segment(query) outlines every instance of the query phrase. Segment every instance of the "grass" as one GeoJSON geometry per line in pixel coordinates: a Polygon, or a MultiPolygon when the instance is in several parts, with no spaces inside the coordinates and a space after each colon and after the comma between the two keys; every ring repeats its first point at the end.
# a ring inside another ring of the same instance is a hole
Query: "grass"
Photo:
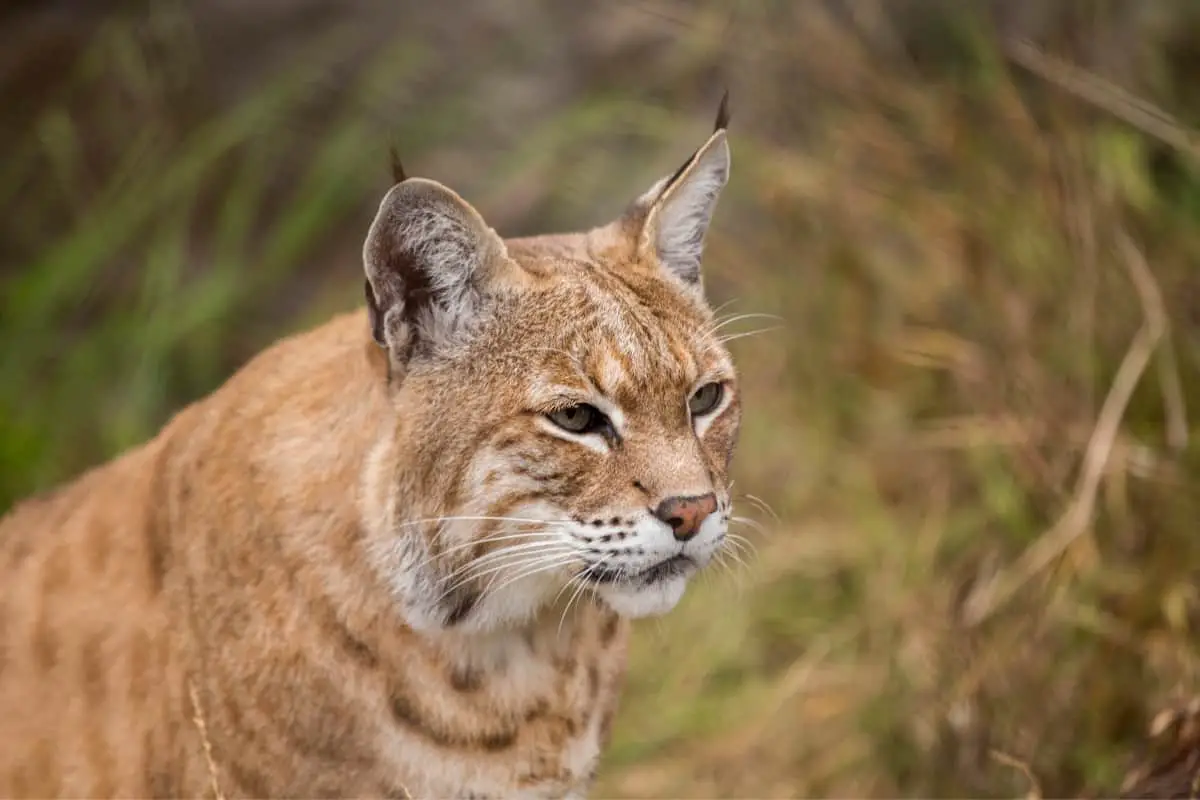
{"type": "MultiPolygon", "coordinates": [[[[1006,795],[1031,789],[1055,796],[1115,792],[1156,711],[1194,695],[1198,676],[1200,464],[1196,422],[1200,395],[1200,183],[1187,126],[1200,122],[1186,66],[1200,49],[1200,22],[1184,3],[1161,3],[1155,17],[1115,4],[1061,3],[1038,36],[1050,51],[1106,69],[1106,36],[1130,43],[1110,81],[1080,89],[1068,69],[1014,53],[984,14],[917,3],[903,16],[863,3],[855,19],[824,13],[814,4],[619,4],[610,23],[647,25],[667,43],[600,56],[568,98],[502,126],[471,71],[411,34],[374,54],[332,91],[323,77],[354,43],[354,30],[334,30],[242,98],[176,126],[169,106],[193,86],[149,57],[145,36],[120,23],[98,32],[77,84],[45,107],[0,176],[0,197],[14,210],[12,264],[1,266],[5,379],[0,385],[0,509],[148,436],[181,404],[211,389],[266,342],[358,301],[360,236],[387,177],[387,143],[398,140],[410,172],[446,179],[507,234],[589,225],[609,215],[703,139],[711,110],[682,87],[732,83],[734,175],[708,246],[709,293],[731,313],[775,313],[783,327],[733,342],[748,398],[736,488],[767,502],[739,501],[756,551],[746,564],[701,582],[671,617],[638,628],[628,690],[596,796],[1006,795]]],[[[528,60],[502,41],[480,51],[533,87],[528,60]]]]}

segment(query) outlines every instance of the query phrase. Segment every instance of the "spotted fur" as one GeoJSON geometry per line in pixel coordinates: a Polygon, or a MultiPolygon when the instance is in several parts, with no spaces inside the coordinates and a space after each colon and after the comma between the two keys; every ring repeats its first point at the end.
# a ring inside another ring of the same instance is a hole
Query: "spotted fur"
{"type": "Polygon", "coordinates": [[[504,240],[463,200],[441,184],[403,175],[385,197],[365,242],[366,307],[264,350],[213,394],[184,409],[152,440],[48,494],[20,503],[0,524],[0,796],[203,796],[575,797],[586,794],[612,724],[623,675],[629,618],[665,613],[678,602],[690,577],[722,548],[730,506],[728,471],[740,416],[736,374],[703,296],[699,249],[730,164],[723,118],[717,132],[672,177],[659,182],[614,222],[583,233],[504,240]],[[555,421],[593,406],[604,425],[578,433],[555,421]],[[715,406],[697,411],[691,398],[708,382],[722,387],[715,406]],[[655,510],[670,497],[677,512],[692,515],[686,531],[655,510]]]}

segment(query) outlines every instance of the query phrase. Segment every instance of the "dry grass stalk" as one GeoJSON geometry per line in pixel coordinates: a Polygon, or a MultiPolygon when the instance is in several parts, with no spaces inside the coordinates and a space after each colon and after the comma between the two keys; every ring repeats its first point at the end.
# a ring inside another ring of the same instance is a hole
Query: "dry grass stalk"
{"type": "Polygon", "coordinates": [[[1025,796],[1025,800],[1040,800],[1043,796],[1040,784],[1028,763],[996,749],[991,749],[988,754],[995,760],[1000,763],[1017,769],[1023,773],[1029,783],[1029,789],[1025,796]]]}
{"type": "Polygon", "coordinates": [[[967,625],[979,625],[1014,596],[1022,587],[1059,557],[1067,548],[1086,532],[1092,519],[1099,487],[1115,445],[1122,421],[1130,400],[1166,330],[1166,318],[1161,293],[1143,255],[1126,234],[1121,234],[1118,243],[1128,271],[1143,306],[1144,323],[1135,336],[1122,361],[1103,404],[1084,455],[1083,465],[1071,503],[1054,526],[1030,546],[1011,569],[1000,573],[973,593],[964,605],[963,618],[967,625]]]}
{"type": "Polygon", "coordinates": [[[1050,83],[1083,101],[1107,112],[1142,132],[1173,148],[1200,164],[1200,138],[1183,126],[1171,115],[1145,100],[1085,70],[1042,52],[1028,40],[1017,40],[1006,44],[1005,53],[1016,63],[1050,83]]]}
{"type": "Polygon", "coordinates": [[[211,786],[215,800],[226,800],[218,782],[215,762],[202,710],[199,701],[198,695],[193,682],[189,679],[188,687],[193,713],[193,721],[197,728],[205,754],[211,786]]]}
{"type": "Polygon", "coordinates": [[[1173,345],[1169,336],[1165,336],[1161,344],[1158,362],[1160,383],[1162,388],[1166,423],[1166,437],[1168,446],[1174,451],[1179,452],[1187,448],[1189,441],[1189,427],[1185,402],[1178,363],[1173,345]]]}

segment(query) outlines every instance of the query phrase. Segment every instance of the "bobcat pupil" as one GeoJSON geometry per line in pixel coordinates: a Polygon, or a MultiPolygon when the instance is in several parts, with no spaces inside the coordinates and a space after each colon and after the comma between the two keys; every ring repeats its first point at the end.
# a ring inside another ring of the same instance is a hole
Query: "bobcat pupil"
{"type": "Polygon", "coordinates": [[[698,389],[689,400],[689,408],[692,414],[697,416],[712,412],[720,402],[723,395],[723,388],[721,384],[715,382],[706,384],[698,389]]]}
{"type": "Polygon", "coordinates": [[[607,420],[601,412],[591,405],[580,404],[555,411],[548,416],[554,423],[565,430],[575,433],[587,433],[597,431],[607,426],[607,420]]]}

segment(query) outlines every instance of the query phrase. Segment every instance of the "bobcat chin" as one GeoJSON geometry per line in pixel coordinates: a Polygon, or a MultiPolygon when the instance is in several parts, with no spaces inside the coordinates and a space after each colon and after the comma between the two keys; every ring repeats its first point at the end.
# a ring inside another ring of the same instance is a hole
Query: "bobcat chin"
{"type": "Polygon", "coordinates": [[[628,619],[668,613],[724,545],[731,506],[729,471],[741,415],[737,376],[704,294],[700,259],[706,232],[730,168],[724,101],[714,133],[680,168],[634,200],[616,220],[584,232],[504,240],[464,199],[438,182],[402,175],[383,198],[364,241],[365,307],[267,348],[211,395],[180,411],[155,438],[46,495],[25,500],[0,522],[0,794],[7,796],[237,796],[328,795],[564,797],[586,794],[608,736],[623,680],[628,619]]]}

